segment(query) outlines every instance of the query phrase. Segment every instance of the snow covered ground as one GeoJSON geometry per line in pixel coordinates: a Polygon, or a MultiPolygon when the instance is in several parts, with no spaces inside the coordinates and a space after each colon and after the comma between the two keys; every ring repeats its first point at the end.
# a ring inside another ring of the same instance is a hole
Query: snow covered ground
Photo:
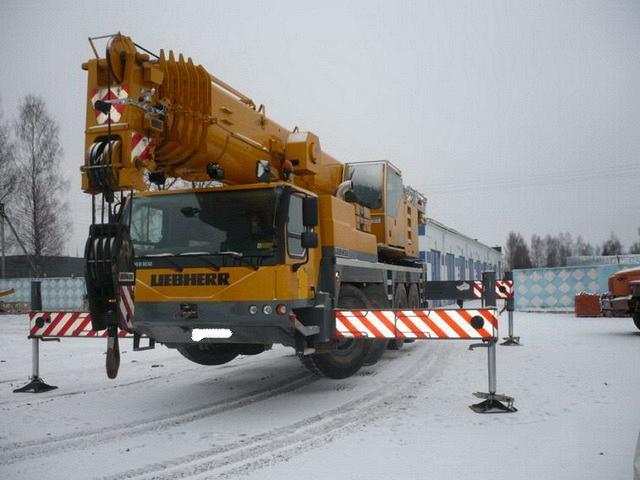
{"type": "Polygon", "coordinates": [[[467,342],[416,342],[397,352],[388,352],[377,365],[364,368],[353,378],[341,381],[314,378],[304,370],[290,350],[281,348],[253,357],[242,357],[222,367],[197,366],[164,347],[132,353],[130,339],[121,342],[122,362],[118,380],[108,380],[104,372],[104,339],[73,339],[41,344],[41,374],[47,382],[60,388],[44,394],[14,394],[11,390],[25,383],[30,372],[30,343],[26,338],[26,316],[0,316],[0,479],[151,478],[224,478],[269,479],[303,477],[307,479],[414,479],[437,478],[512,479],[630,479],[640,424],[640,335],[629,318],[578,318],[565,314],[516,313],[516,333],[522,336],[523,347],[498,347],[498,391],[514,396],[520,412],[504,415],[477,415],[467,407],[477,401],[471,392],[487,390],[486,350],[467,351],[467,342]]]}

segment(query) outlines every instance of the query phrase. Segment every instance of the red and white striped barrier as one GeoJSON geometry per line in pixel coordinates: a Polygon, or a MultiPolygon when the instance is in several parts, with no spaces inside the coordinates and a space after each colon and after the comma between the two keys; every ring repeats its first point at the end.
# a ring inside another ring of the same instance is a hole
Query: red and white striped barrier
{"type": "Polygon", "coordinates": [[[348,310],[342,310],[336,311],[336,337],[390,338],[443,339],[483,339],[498,338],[498,321],[495,309],[435,309],[433,310],[368,310],[364,311],[348,310]]]}
{"type": "Polygon", "coordinates": [[[119,287],[119,294],[118,299],[120,318],[120,327],[126,330],[130,330],[133,328],[134,308],[134,286],[130,285],[124,285],[119,287]]]}
{"type": "MultiPolygon", "coordinates": [[[[498,324],[495,309],[437,309],[435,310],[384,310],[348,311],[344,310],[336,311],[336,337],[390,338],[443,339],[477,339],[498,338],[498,324]]],[[[90,315],[86,312],[30,312],[30,337],[107,337],[107,330],[97,331],[92,329],[90,315]]],[[[124,330],[119,330],[118,337],[129,337],[134,336],[124,330]]]]}
{"type": "MultiPolygon", "coordinates": [[[[97,331],[91,328],[91,320],[90,315],[86,312],[30,312],[30,332],[29,336],[33,338],[41,338],[82,337],[107,337],[109,331],[105,330],[97,331]]],[[[133,337],[133,335],[121,329],[118,333],[118,337],[133,337]]]]}
{"type": "MultiPolygon", "coordinates": [[[[513,297],[513,280],[500,280],[495,282],[496,298],[501,299],[508,299],[513,297]]],[[[483,290],[483,286],[482,281],[473,281],[473,291],[475,298],[482,298],[483,290]]]]}

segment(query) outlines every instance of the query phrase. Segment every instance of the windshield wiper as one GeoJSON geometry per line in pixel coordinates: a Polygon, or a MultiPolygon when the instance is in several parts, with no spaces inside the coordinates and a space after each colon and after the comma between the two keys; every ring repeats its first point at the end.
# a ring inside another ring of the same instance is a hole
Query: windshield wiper
{"type": "Polygon", "coordinates": [[[265,258],[271,257],[275,255],[275,253],[273,249],[263,253],[257,253],[245,255],[245,257],[250,258],[256,258],[256,269],[263,265],[262,264],[265,258]]]}
{"type": "Polygon", "coordinates": [[[178,254],[178,256],[183,257],[187,257],[192,256],[197,258],[211,267],[217,272],[221,266],[207,259],[206,257],[216,255],[209,252],[203,251],[201,252],[186,252],[178,254]]]}
{"type": "Polygon", "coordinates": [[[143,255],[135,258],[158,258],[164,260],[174,266],[177,271],[182,272],[185,268],[173,260],[172,261],[172,257],[176,257],[178,255],[168,252],[164,253],[148,254],[143,255]]]}
{"type": "Polygon", "coordinates": [[[229,250],[227,251],[222,251],[217,253],[218,255],[225,256],[232,256],[238,258],[240,258],[244,256],[241,252],[233,251],[229,250]]]}
{"type": "Polygon", "coordinates": [[[224,257],[227,256],[231,257],[240,262],[240,264],[245,264],[255,269],[255,270],[259,269],[259,265],[255,264],[249,260],[246,260],[242,252],[232,251],[226,251],[218,252],[218,256],[219,255],[224,257]]]}
{"type": "Polygon", "coordinates": [[[217,271],[224,265],[219,265],[212,261],[207,260],[205,257],[229,257],[236,260],[240,263],[251,267],[256,270],[260,268],[264,258],[274,256],[273,250],[264,253],[244,254],[240,252],[228,250],[215,253],[212,252],[202,251],[175,253],[169,252],[145,254],[135,258],[155,258],[162,259],[175,266],[181,272],[185,267],[176,262],[172,258],[194,257],[198,258],[217,271]],[[249,258],[255,258],[258,260],[254,263],[249,258]]]}

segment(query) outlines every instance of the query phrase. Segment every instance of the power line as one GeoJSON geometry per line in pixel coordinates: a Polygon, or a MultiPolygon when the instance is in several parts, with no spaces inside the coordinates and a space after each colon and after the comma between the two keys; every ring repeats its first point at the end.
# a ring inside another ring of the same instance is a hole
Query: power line
{"type": "Polygon", "coordinates": [[[630,180],[634,180],[640,175],[640,171],[636,167],[628,170],[619,170],[612,172],[606,172],[565,176],[553,178],[547,178],[531,177],[524,179],[497,180],[490,182],[480,182],[465,184],[452,184],[450,188],[444,187],[433,188],[427,185],[419,187],[427,196],[432,195],[439,195],[460,192],[467,192],[473,190],[510,189],[516,187],[562,186],[577,185],[589,181],[596,180],[617,179],[622,183],[630,180]]]}
{"type": "Polygon", "coordinates": [[[496,186],[517,183],[528,182],[539,182],[555,180],[559,178],[564,179],[572,179],[576,178],[585,179],[590,179],[594,177],[617,175],[632,174],[638,171],[638,165],[621,165],[614,168],[610,167],[601,167],[561,172],[550,172],[534,175],[527,175],[526,179],[522,180],[517,178],[501,178],[490,180],[471,180],[451,182],[431,183],[426,183],[419,186],[425,189],[438,191],[452,187],[456,189],[481,185],[494,185],[496,186]]]}

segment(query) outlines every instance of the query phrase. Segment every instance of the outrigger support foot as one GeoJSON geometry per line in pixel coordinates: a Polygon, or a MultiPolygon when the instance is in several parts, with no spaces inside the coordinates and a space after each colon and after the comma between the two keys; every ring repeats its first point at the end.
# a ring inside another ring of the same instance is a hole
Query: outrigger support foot
{"type": "Polygon", "coordinates": [[[514,398],[506,395],[486,393],[482,392],[475,392],[473,395],[479,398],[484,398],[485,400],[476,404],[470,405],[470,407],[474,412],[486,414],[493,413],[510,413],[517,412],[517,409],[513,406],[514,398]]]}
{"type": "Polygon", "coordinates": [[[514,398],[512,397],[496,393],[496,385],[497,381],[496,376],[496,348],[497,338],[483,340],[483,343],[469,345],[470,350],[477,348],[487,348],[488,354],[488,373],[489,393],[477,392],[472,395],[484,399],[484,401],[470,406],[473,411],[477,413],[512,413],[518,410],[513,406],[514,398]]]}
{"type": "Polygon", "coordinates": [[[520,342],[520,337],[518,336],[511,336],[507,337],[503,337],[504,342],[503,342],[499,345],[506,346],[523,346],[520,342]]]}
{"type": "Polygon", "coordinates": [[[37,393],[41,393],[59,388],[56,386],[46,384],[43,379],[39,377],[32,377],[30,382],[26,385],[22,387],[13,390],[14,393],[24,393],[28,392],[37,393]]]}
{"type": "Polygon", "coordinates": [[[43,379],[39,375],[39,341],[59,341],[59,339],[44,339],[36,337],[31,337],[32,345],[32,374],[30,378],[30,382],[24,386],[13,390],[14,393],[24,393],[28,392],[37,393],[41,393],[59,388],[57,386],[49,385],[45,383],[43,379]]]}

